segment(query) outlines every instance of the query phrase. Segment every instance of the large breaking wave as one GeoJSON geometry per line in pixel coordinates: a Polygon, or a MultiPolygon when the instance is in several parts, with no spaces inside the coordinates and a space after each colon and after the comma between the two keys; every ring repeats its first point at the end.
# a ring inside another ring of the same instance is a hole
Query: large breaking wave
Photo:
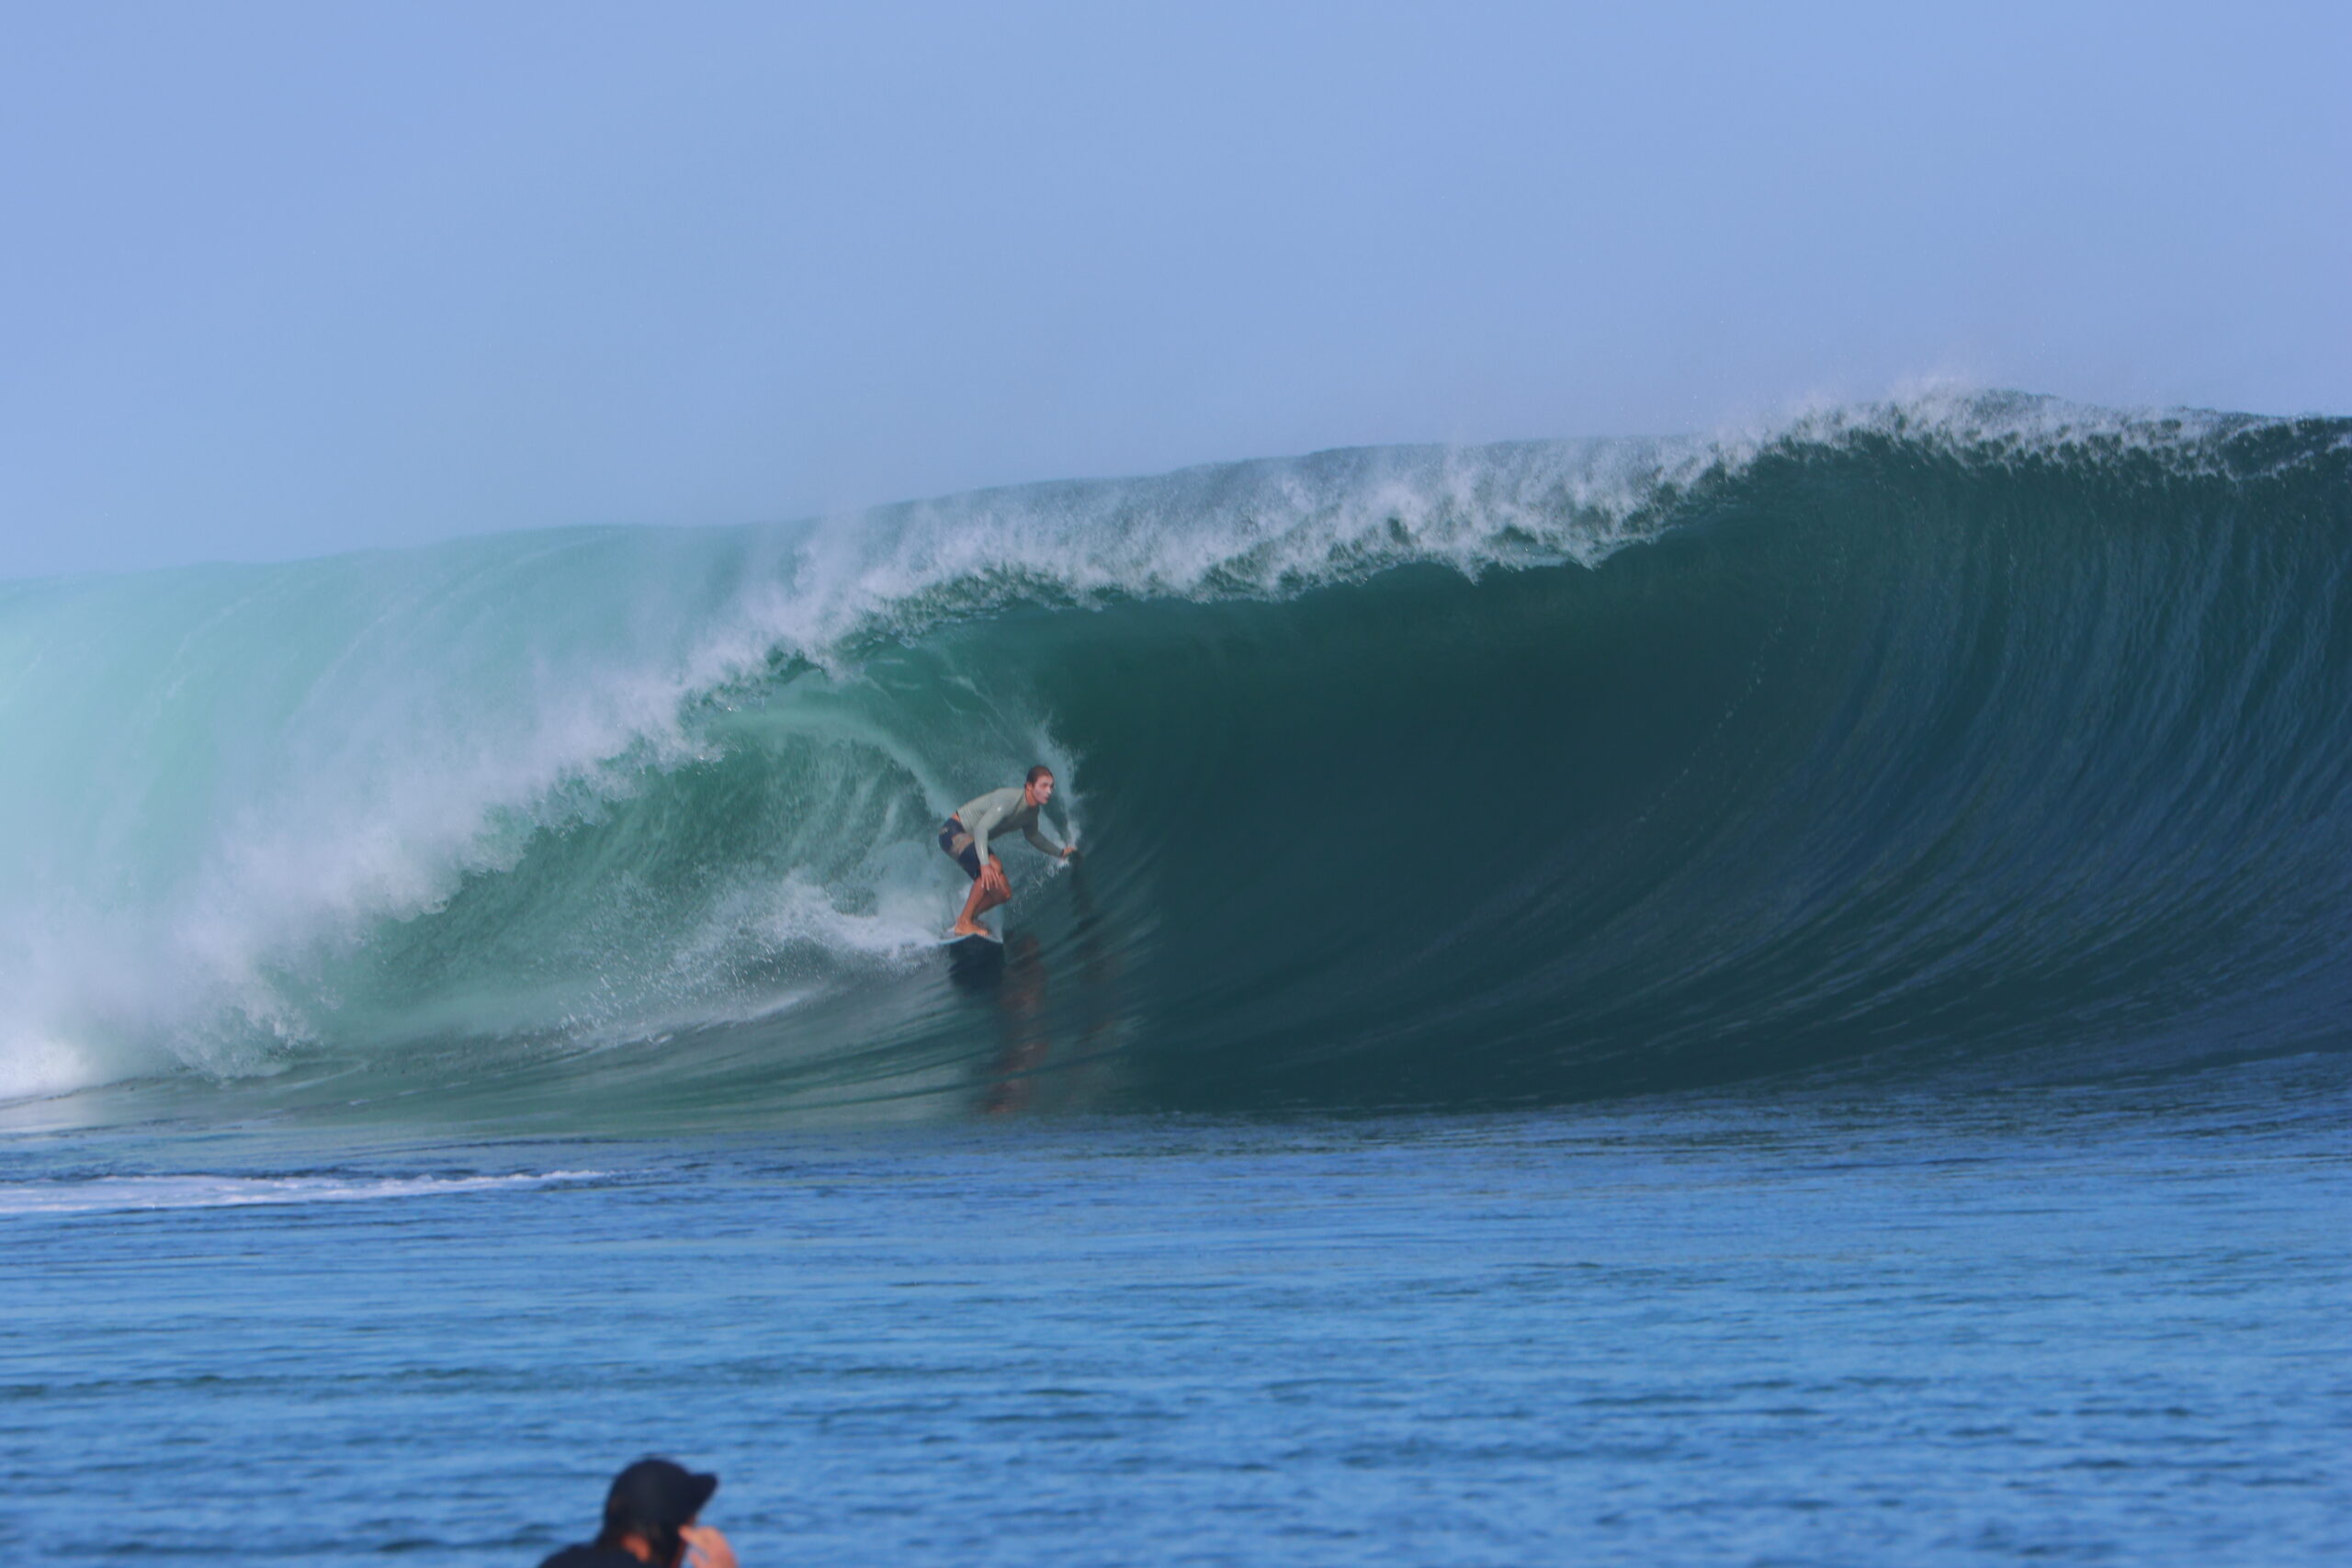
{"type": "Polygon", "coordinates": [[[2352,992],[2352,422],[2109,413],[2005,394],[1832,410],[1738,439],[1370,450],[991,492],[798,525],[520,535],[303,563],[0,586],[0,1098],[141,1079],[189,1093],[514,1119],[586,1103],[661,1120],[835,1102],[1205,1106],[1532,1103],[1834,1066],[2105,1075],[2337,1044],[2352,992]],[[1057,872],[1020,849],[1002,967],[957,976],[935,945],[963,887],[929,837],[946,810],[1041,758],[1057,765],[1085,861],[1057,872]]]}

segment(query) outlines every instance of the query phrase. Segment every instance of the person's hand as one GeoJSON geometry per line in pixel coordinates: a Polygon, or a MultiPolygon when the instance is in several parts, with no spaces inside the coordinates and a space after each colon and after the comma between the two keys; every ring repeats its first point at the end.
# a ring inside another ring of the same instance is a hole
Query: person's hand
{"type": "Polygon", "coordinates": [[[1073,845],[1064,847],[1061,857],[1066,861],[1071,861],[1078,858],[1080,852],[1078,847],[1073,845]]]}
{"type": "Polygon", "coordinates": [[[720,1531],[711,1527],[688,1526],[681,1528],[680,1536],[689,1548],[686,1561],[690,1568],[738,1568],[736,1556],[730,1545],[720,1531]]]}
{"type": "Polygon", "coordinates": [[[1009,895],[1009,885],[1001,861],[992,855],[983,872],[983,881],[989,891],[1009,895]]]}

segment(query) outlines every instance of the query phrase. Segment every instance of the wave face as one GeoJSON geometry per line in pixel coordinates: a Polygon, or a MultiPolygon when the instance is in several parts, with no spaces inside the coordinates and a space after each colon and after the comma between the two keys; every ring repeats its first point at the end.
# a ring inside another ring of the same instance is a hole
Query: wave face
{"type": "Polygon", "coordinates": [[[1533,1103],[1813,1069],[2114,1075],[2341,1043],[2352,973],[2352,421],[2117,415],[2006,394],[1832,411],[1737,440],[1381,449],[986,493],[814,523],[714,531],[572,530],[290,564],[0,586],[0,1097],[159,1077],[192,1089],[514,1119],[587,1100],[660,1119],[846,1100],[1211,1107],[1533,1103]],[[1043,759],[1057,768],[1077,868],[1009,850],[1017,892],[1002,965],[958,974],[935,944],[965,886],[931,840],[948,809],[1043,759]]]}

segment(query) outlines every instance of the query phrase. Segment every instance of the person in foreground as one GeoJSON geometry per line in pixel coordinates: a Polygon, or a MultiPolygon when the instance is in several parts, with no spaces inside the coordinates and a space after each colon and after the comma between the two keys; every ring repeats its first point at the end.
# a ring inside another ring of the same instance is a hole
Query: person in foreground
{"type": "Polygon", "coordinates": [[[693,1473],[665,1458],[647,1457],[625,1468],[613,1481],[605,1501],[603,1529],[593,1543],[571,1546],[546,1559],[540,1568],[737,1568],[737,1558],[726,1539],[717,1529],[698,1526],[695,1520],[718,1485],[717,1475],[693,1473]]]}
{"type": "Polygon", "coordinates": [[[997,789],[968,802],[948,818],[938,838],[942,848],[972,879],[971,892],[950,934],[956,937],[993,935],[979,921],[979,915],[1008,901],[1011,896],[1002,863],[991,849],[991,839],[1017,828],[1035,850],[1066,861],[1076,856],[1076,849],[1053,843],[1038,831],[1038,812],[1054,795],[1055,776],[1042,763],[1030,769],[1023,785],[997,789]]]}

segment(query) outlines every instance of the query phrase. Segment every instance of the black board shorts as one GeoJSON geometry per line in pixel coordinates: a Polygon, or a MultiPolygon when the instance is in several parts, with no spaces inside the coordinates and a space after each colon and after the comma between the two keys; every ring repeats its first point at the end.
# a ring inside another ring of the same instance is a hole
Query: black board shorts
{"type": "Polygon", "coordinates": [[[950,817],[938,837],[942,851],[961,866],[971,880],[978,881],[982,873],[973,837],[966,830],[958,818],[950,817]]]}

